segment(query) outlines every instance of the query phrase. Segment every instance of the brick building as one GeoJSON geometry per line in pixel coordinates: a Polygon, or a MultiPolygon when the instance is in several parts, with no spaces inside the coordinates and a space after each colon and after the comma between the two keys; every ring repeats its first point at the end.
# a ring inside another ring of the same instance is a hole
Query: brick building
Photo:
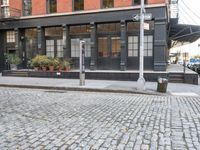
{"type": "MultiPolygon", "coordinates": [[[[71,58],[73,61],[73,67],[77,68],[79,64],[79,43],[80,39],[86,40],[86,68],[93,70],[105,70],[109,69],[114,70],[138,70],[139,66],[139,22],[132,20],[133,15],[139,14],[140,10],[140,0],[1,0],[0,39],[0,63],[1,71],[4,67],[4,53],[17,53],[23,60],[22,67],[26,68],[27,61],[29,60],[38,54],[43,54],[52,57],[58,57],[71,58]]],[[[168,0],[146,0],[145,3],[146,12],[152,14],[153,19],[145,22],[148,22],[150,26],[150,30],[145,30],[144,45],[144,69],[147,70],[162,71],[166,70],[166,65],[168,53],[168,39],[167,34],[169,19],[168,0]]]]}

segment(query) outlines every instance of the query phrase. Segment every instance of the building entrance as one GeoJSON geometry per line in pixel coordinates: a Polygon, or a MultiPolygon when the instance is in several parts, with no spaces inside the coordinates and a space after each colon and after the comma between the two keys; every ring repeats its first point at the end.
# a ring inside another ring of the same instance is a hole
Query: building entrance
{"type": "Polygon", "coordinates": [[[119,36],[101,36],[103,37],[98,37],[98,69],[112,69],[119,70],[120,68],[120,57],[121,53],[120,38],[119,36]]]}

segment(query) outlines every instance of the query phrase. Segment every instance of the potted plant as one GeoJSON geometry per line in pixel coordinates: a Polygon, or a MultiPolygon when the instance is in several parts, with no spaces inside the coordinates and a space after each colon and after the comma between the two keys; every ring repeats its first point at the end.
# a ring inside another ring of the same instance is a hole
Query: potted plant
{"type": "Polygon", "coordinates": [[[50,57],[49,58],[49,71],[53,72],[54,70],[54,58],[50,57]]]}
{"type": "Polygon", "coordinates": [[[18,58],[20,57],[15,54],[8,54],[6,55],[7,59],[7,60],[10,65],[11,70],[17,70],[17,65],[18,65],[22,62],[20,58],[18,58]]]}
{"type": "Polygon", "coordinates": [[[31,67],[33,67],[35,71],[38,71],[40,68],[41,67],[40,62],[41,62],[40,59],[41,55],[38,55],[34,57],[31,61],[31,67]]]}
{"type": "Polygon", "coordinates": [[[70,62],[66,60],[63,60],[61,64],[61,69],[64,71],[69,71],[70,69],[70,62]]]}
{"type": "Polygon", "coordinates": [[[56,58],[54,58],[50,57],[49,60],[49,70],[52,71],[53,71],[58,68],[59,64],[59,60],[56,58]]]}
{"type": "Polygon", "coordinates": [[[47,71],[47,67],[49,66],[49,62],[50,62],[47,56],[43,55],[42,54],[40,62],[42,70],[45,71],[47,71]]]}

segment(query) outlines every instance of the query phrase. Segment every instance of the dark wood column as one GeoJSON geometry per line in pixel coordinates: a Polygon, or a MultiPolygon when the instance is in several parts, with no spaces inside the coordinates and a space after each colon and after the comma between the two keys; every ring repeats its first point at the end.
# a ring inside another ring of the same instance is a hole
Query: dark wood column
{"type": "Polygon", "coordinates": [[[125,20],[121,20],[121,38],[120,36],[121,42],[121,56],[120,65],[120,69],[121,71],[125,71],[126,70],[127,58],[127,49],[126,42],[127,44],[126,40],[127,42],[126,38],[127,40],[126,33],[126,24],[125,20]]]}
{"type": "Polygon", "coordinates": [[[15,46],[16,54],[21,58],[22,62],[22,65],[21,63],[20,68],[23,67],[21,68],[26,68],[25,55],[25,51],[24,51],[25,49],[23,47],[23,42],[25,37],[24,36],[24,31],[19,29],[20,28],[16,28],[14,29],[15,35],[15,46]]]}
{"type": "Polygon", "coordinates": [[[5,59],[4,61],[5,46],[6,44],[4,38],[5,40],[5,36],[6,36],[4,31],[0,31],[0,36],[1,34],[0,39],[0,72],[5,69],[6,69],[5,66],[5,61],[4,63],[5,59]]]}
{"type": "Polygon", "coordinates": [[[45,39],[45,33],[44,28],[43,28],[39,26],[37,28],[38,45],[37,54],[44,55],[46,55],[46,49],[45,42],[46,44],[45,39]]]}
{"type": "Polygon", "coordinates": [[[154,56],[154,70],[157,71],[165,71],[166,69],[167,63],[165,62],[167,62],[166,58],[167,46],[167,35],[165,34],[167,34],[166,30],[167,32],[167,27],[166,20],[164,19],[156,19],[155,17],[154,32],[154,54],[153,52],[154,56]]]}
{"type": "Polygon", "coordinates": [[[97,44],[96,40],[97,42],[96,29],[97,31],[96,27],[97,28],[95,23],[93,22],[90,23],[91,36],[90,34],[91,38],[91,56],[90,69],[92,70],[96,70],[97,68],[97,44]]]}
{"type": "Polygon", "coordinates": [[[70,58],[71,54],[70,48],[70,44],[69,31],[69,26],[65,24],[62,25],[63,29],[63,46],[64,54],[64,58],[70,58]]]}

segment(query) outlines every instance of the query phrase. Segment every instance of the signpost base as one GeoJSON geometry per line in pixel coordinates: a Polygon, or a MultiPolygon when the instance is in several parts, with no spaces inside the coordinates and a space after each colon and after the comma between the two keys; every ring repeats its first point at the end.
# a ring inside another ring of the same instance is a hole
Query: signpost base
{"type": "Polygon", "coordinates": [[[145,79],[142,77],[140,77],[137,81],[137,90],[145,90],[145,79]]]}

